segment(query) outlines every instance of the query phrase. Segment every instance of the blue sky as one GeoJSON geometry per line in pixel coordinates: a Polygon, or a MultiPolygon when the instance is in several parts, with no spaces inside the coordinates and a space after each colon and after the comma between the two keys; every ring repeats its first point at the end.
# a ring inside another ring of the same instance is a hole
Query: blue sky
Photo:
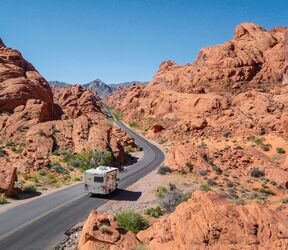
{"type": "Polygon", "coordinates": [[[168,59],[173,60],[180,64],[186,64],[194,61],[199,51],[203,47],[222,43],[232,37],[235,26],[239,23],[248,21],[257,23],[267,29],[276,26],[288,26],[288,0],[271,1],[223,0],[206,1],[162,0],[68,0],[17,0],[1,0],[0,9],[0,36],[6,45],[20,50],[26,59],[30,61],[47,80],[58,80],[73,83],[86,83],[94,79],[99,78],[108,83],[112,83],[135,80],[147,81],[152,78],[161,62],[168,59]]]}

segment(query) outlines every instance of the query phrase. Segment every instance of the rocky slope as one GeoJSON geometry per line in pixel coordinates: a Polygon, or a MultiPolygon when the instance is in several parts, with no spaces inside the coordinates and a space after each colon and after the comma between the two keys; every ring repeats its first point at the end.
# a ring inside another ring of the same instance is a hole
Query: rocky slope
{"type": "Polygon", "coordinates": [[[151,221],[151,225],[148,229],[141,231],[136,235],[120,227],[117,223],[113,215],[104,214],[100,214],[93,211],[84,225],[78,245],[78,250],[87,249],[124,249],[126,250],[140,248],[157,250],[163,248],[172,250],[177,249],[187,250],[198,249],[286,249],[288,242],[288,221],[287,217],[278,212],[275,212],[259,205],[251,205],[239,206],[230,203],[213,192],[204,193],[196,190],[191,199],[179,205],[172,214],[164,216],[157,221],[151,221]]]}
{"type": "MultiPolygon", "coordinates": [[[[259,26],[249,23],[245,23],[237,26],[232,40],[227,42],[223,45],[218,45],[201,50],[197,59],[194,63],[183,66],[179,66],[171,62],[162,63],[153,80],[146,86],[133,86],[127,89],[121,90],[107,97],[107,103],[124,116],[124,120],[130,123],[134,122],[141,128],[145,130],[150,137],[165,142],[170,146],[177,146],[178,142],[185,144],[188,149],[200,142],[207,140],[206,144],[210,143],[213,150],[224,150],[225,146],[231,146],[228,142],[232,140],[243,143],[248,136],[261,137],[273,133],[284,139],[287,138],[287,123],[288,105],[287,101],[288,88],[286,82],[288,63],[287,53],[288,47],[285,37],[288,33],[288,28],[275,28],[267,32],[259,26]],[[222,148],[216,148],[215,143],[222,144],[222,148]]],[[[171,167],[184,168],[186,162],[177,163],[169,160],[171,167]]],[[[172,157],[177,158],[178,149],[171,150],[172,157]]],[[[288,174],[282,171],[285,178],[279,178],[283,181],[288,174]]],[[[245,172],[244,167],[236,171],[245,172]]],[[[281,168],[282,161],[276,165],[281,168]]],[[[241,152],[246,155],[246,151],[241,152]]]]}
{"type": "MultiPolygon", "coordinates": [[[[263,224],[263,233],[270,229],[268,224],[271,220],[259,216],[264,211],[249,207],[260,204],[284,216],[279,221],[286,220],[288,214],[287,199],[288,177],[287,159],[288,145],[288,104],[287,100],[288,94],[287,74],[288,70],[288,28],[280,27],[267,31],[255,24],[243,23],[236,27],[233,38],[222,45],[212,46],[201,50],[195,62],[182,66],[170,61],[162,63],[153,79],[147,86],[137,85],[116,92],[106,98],[107,104],[113,108],[115,113],[121,114],[126,122],[150,138],[156,140],[166,148],[167,154],[165,164],[173,173],[190,176],[192,183],[199,183],[202,190],[213,190],[230,202],[242,205],[247,204],[245,208],[237,208],[237,213],[240,214],[238,223],[246,228],[242,213],[253,214],[251,220],[260,220],[263,224]]],[[[231,249],[228,237],[234,242],[237,249],[254,249],[256,244],[258,248],[285,249],[286,242],[276,238],[266,243],[258,238],[259,230],[254,238],[248,233],[240,239],[241,232],[222,238],[223,229],[215,233],[215,238],[209,236],[214,229],[208,228],[204,238],[191,228],[191,233],[186,234],[190,224],[184,224],[186,232],[176,225],[174,220],[166,219],[152,227],[151,231],[143,232],[141,239],[153,249],[163,248],[174,249],[194,249],[187,247],[192,243],[200,249],[217,249],[221,246],[231,249]]],[[[202,226],[206,231],[206,225],[212,225],[213,214],[198,214],[200,220],[207,219],[202,226]]],[[[196,219],[193,214],[184,212],[179,218],[196,219]]],[[[229,232],[238,232],[238,227],[232,224],[229,232]]],[[[188,211],[192,211],[194,206],[191,202],[188,211]]],[[[217,205],[219,200],[214,198],[217,205]]]]}
{"type": "Polygon", "coordinates": [[[8,195],[12,195],[17,170],[30,183],[33,179],[39,186],[38,173],[40,169],[45,177],[50,171],[50,182],[55,181],[61,172],[69,173],[71,166],[64,164],[60,152],[78,153],[98,149],[111,152],[113,158],[120,168],[128,158],[123,149],[125,145],[135,146],[134,141],[110,122],[96,93],[79,86],[75,86],[68,88],[61,88],[53,87],[53,93],[48,83],[35,69],[32,65],[23,58],[20,52],[6,47],[1,40],[0,47],[0,158],[0,170],[1,176],[0,191],[8,195]],[[32,172],[36,173],[33,178],[28,174],[32,172]],[[55,169],[51,168],[51,162],[56,165],[55,169]],[[64,165],[68,169],[62,169],[64,165]]]}

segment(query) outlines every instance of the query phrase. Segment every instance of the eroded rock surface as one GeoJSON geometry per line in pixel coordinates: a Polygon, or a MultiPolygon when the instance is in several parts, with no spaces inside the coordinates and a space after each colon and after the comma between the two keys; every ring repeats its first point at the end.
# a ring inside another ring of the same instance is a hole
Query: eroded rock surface
{"type": "Polygon", "coordinates": [[[146,230],[142,231],[137,234],[138,239],[149,246],[152,250],[165,249],[179,249],[183,250],[202,249],[282,249],[287,249],[288,241],[288,221],[287,217],[279,213],[270,210],[262,206],[252,205],[239,206],[229,203],[214,192],[209,192],[205,193],[197,191],[190,200],[178,206],[172,214],[161,219],[146,230]]]}

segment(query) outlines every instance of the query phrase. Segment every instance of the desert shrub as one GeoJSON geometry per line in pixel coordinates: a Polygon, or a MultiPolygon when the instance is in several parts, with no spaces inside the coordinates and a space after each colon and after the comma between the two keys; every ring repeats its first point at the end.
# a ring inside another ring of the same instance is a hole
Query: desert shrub
{"type": "Polygon", "coordinates": [[[164,199],[166,192],[167,194],[167,188],[163,186],[158,186],[156,190],[156,196],[162,199],[163,197],[164,199]]]}
{"type": "Polygon", "coordinates": [[[26,183],[23,187],[23,191],[27,193],[32,193],[36,192],[36,187],[32,184],[27,183],[27,185],[26,183]]]}
{"type": "Polygon", "coordinates": [[[285,154],[286,152],[283,148],[279,147],[277,147],[276,150],[277,153],[281,154],[285,154]]]}
{"type": "Polygon", "coordinates": [[[161,200],[162,207],[167,211],[171,212],[175,210],[176,206],[183,202],[183,197],[184,199],[183,193],[177,188],[173,186],[170,187],[169,192],[168,190],[165,194],[165,197],[162,199],[161,200]]]}
{"type": "Polygon", "coordinates": [[[249,136],[247,138],[248,141],[255,141],[256,137],[253,135],[249,136]]]}
{"type": "Polygon", "coordinates": [[[211,187],[207,184],[201,184],[200,187],[201,190],[206,192],[211,190],[211,187]]]}
{"type": "Polygon", "coordinates": [[[275,195],[275,194],[271,189],[267,188],[262,188],[258,191],[261,193],[268,195],[275,195]]]}
{"type": "Polygon", "coordinates": [[[250,174],[251,176],[257,178],[261,177],[265,175],[265,173],[258,168],[252,168],[250,174]]]}
{"type": "Polygon", "coordinates": [[[232,201],[237,205],[245,205],[245,203],[244,199],[238,198],[234,198],[232,201]]]}
{"type": "Polygon", "coordinates": [[[59,156],[60,155],[59,150],[57,147],[52,153],[52,155],[57,156],[59,156]]]}
{"type": "Polygon", "coordinates": [[[271,185],[276,186],[277,184],[278,183],[274,180],[271,180],[270,183],[271,185]]]}
{"type": "Polygon", "coordinates": [[[84,151],[80,153],[74,155],[69,152],[64,155],[63,157],[63,161],[67,163],[69,165],[76,168],[81,168],[85,170],[102,165],[107,166],[111,166],[113,162],[113,157],[111,152],[97,149],[89,151],[84,151]]]}
{"type": "Polygon", "coordinates": [[[178,173],[181,175],[185,175],[186,173],[187,172],[183,169],[179,169],[181,170],[178,170],[178,173]]]}
{"type": "Polygon", "coordinates": [[[21,146],[17,146],[19,147],[12,147],[12,150],[17,154],[21,154],[23,152],[24,148],[21,146]]]}
{"type": "Polygon", "coordinates": [[[232,133],[231,131],[225,131],[223,134],[224,137],[226,138],[231,137],[232,133]]]}
{"type": "Polygon", "coordinates": [[[0,149],[0,157],[4,157],[6,154],[6,152],[2,149],[0,149]]]}
{"type": "Polygon", "coordinates": [[[164,213],[161,207],[160,206],[156,206],[158,207],[152,208],[147,209],[146,214],[152,217],[157,218],[163,215],[164,213]]]}
{"type": "Polygon", "coordinates": [[[72,181],[81,181],[82,179],[82,178],[78,176],[74,176],[73,178],[72,176],[72,181]]]}
{"type": "Polygon", "coordinates": [[[148,222],[142,215],[131,210],[126,210],[116,214],[116,219],[119,225],[124,228],[136,234],[137,233],[142,230],[146,229],[149,227],[149,223],[148,222]]]}
{"type": "Polygon", "coordinates": [[[211,179],[208,179],[207,184],[210,186],[214,186],[218,185],[218,183],[211,179]]]}
{"type": "Polygon", "coordinates": [[[7,199],[4,195],[0,195],[0,205],[5,204],[9,203],[8,202],[7,199]]]}
{"type": "Polygon", "coordinates": [[[138,127],[138,123],[134,121],[129,124],[131,126],[129,127],[136,128],[138,127]]]}
{"type": "Polygon", "coordinates": [[[158,174],[162,175],[166,175],[167,173],[171,173],[171,169],[167,166],[160,166],[160,167],[157,172],[158,174]]]}
{"type": "Polygon", "coordinates": [[[208,170],[206,169],[202,169],[199,171],[199,175],[204,176],[206,176],[208,174],[208,170]]]}
{"type": "Polygon", "coordinates": [[[133,148],[130,146],[126,146],[125,148],[125,152],[128,153],[129,153],[133,152],[133,148]]]}
{"type": "Polygon", "coordinates": [[[212,169],[217,175],[221,175],[222,173],[222,171],[218,166],[214,165],[213,164],[212,169]]]}
{"type": "Polygon", "coordinates": [[[41,169],[42,170],[38,170],[40,171],[38,172],[40,176],[45,176],[47,174],[45,170],[41,169]]]}
{"type": "Polygon", "coordinates": [[[288,198],[283,198],[282,197],[281,202],[286,204],[287,202],[288,204],[288,198]]]}
{"type": "Polygon", "coordinates": [[[187,168],[188,168],[190,172],[192,172],[194,167],[193,164],[189,163],[191,162],[186,162],[186,164],[185,164],[187,168]]]}
{"type": "Polygon", "coordinates": [[[255,138],[255,143],[258,145],[262,145],[264,140],[264,138],[257,138],[256,140],[255,138]]]}
{"type": "Polygon", "coordinates": [[[192,197],[192,192],[187,192],[183,195],[182,202],[186,202],[188,200],[192,197]]]}
{"type": "Polygon", "coordinates": [[[116,120],[119,121],[117,120],[122,120],[123,119],[123,115],[119,113],[115,113],[113,114],[116,120]]]}
{"type": "Polygon", "coordinates": [[[230,181],[226,181],[228,182],[226,184],[228,188],[230,187],[234,187],[234,183],[230,181]]]}
{"type": "Polygon", "coordinates": [[[212,166],[213,164],[214,166],[214,163],[213,158],[211,158],[206,154],[203,155],[203,160],[207,162],[208,164],[212,166]]]}
{"type": "Polygon", "coordinates": [[[271,147],[271,144],[262,144],[261,147],[263,151],[269,151],[271,147]]]}
{"type": "Polygon", "coordinates": [[[60,174],[66,174],[69,172],[59,164],[57,163],[51,163],[51,165],[50,169],[60,174]]]}

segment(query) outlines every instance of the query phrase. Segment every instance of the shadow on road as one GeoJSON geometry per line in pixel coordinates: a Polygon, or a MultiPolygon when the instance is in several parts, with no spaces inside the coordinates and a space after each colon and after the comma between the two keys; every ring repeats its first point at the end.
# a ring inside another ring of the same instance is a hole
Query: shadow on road
{"type": "Polygon", "coordinates": [[[141,195],[143,193],[141,192],[137,192],[121,189],[117,189],[112,193],[108,195],[102,195],[96,194],[89,196],[92,198],[102,199],[107,200],[128,201],[137,201],[141,195]]]}

